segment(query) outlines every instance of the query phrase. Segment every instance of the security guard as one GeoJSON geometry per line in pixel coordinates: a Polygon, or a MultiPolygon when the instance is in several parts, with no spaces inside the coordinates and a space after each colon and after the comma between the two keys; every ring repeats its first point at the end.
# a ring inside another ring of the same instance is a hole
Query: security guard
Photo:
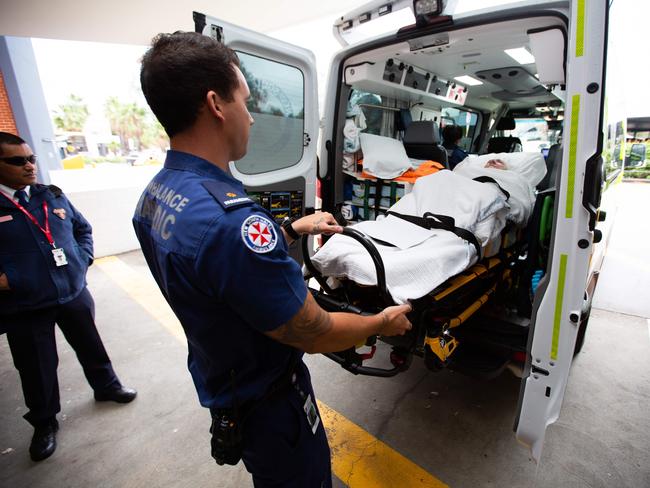
{"type": "Polygon", "coordinates": [[[67,340],[75,351],[97,401],[130,402],[136,395],[135,390],[123,388],[113,369],[94,322],[94,302],[86,286],[86,270],[93,261],[93,244],[90,225],[56,186],[36,184],[36,156],[22,138],[0,131],[0,334],[6,333],[14,363],[19,372],[28,413],[24,416],[35,428],[29,451],[34,462],[50,457],[56,448],[57,414],[60,410],[57,370],[58,361],[53,324],[58,324],[67,340]]]}
{"type": "Polygon", "coordinates": [[[330,214],[320,213],[302,218],[280,229],[270,214],[247,197],[243,185],[228,173],[228,164],[245,156],[250,126],[254,123],[245,105],[250,93],[235,53],[213,39],[197,33],[160,34],[142,60],[141,85],[149,105],[169,135],[171,146],[163,169],[146,188],[136,208],[133,223],[146,260],[160,288],[182,324],[188,340],[188,364],[201,404],[212,412],[212,453],[219,464],[235,464],[242,458],[257,487],[275,486],[308,488],[332,486],[329,449],[306,366],[301,359],[303,352],[340,351],[374,334],[401,335],[412,326],[405,315],[410,305],[390,307],[374,317],[324,312],[307,291],[299,265],[288,255],[288,243],[301,234],[333,233],[342,231],[330,214]]]}

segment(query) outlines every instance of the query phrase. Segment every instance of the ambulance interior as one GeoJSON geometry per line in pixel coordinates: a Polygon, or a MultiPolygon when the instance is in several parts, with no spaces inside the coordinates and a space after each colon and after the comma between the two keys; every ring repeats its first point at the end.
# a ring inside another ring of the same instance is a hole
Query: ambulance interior
{"type": "Polygon", "coordinates": [[[332,208],[326,208],[348,221],[344,235],[332,238],[309,259],[305,240],[302,247],[308,272],[321,286],[311,290],[323,308],[374,313],[391,304],[411,301],[413,330],[402,337],[381,338],[390,348],[389,360],[377,352],[375,337],[355,348],[328,356],[356,374],[391,376],[408,368],[414,355],[423,357],[430,370],[447,368],[485,377],[495,376],[507,368],[519,375],[523,373],[535,291],[547,270],[552,239],[556,178],[561,163],[564,102],[566,31],[565,18],[545,15],[458,26],[409,37],[407,30],[398,34],[396,43],[368,44],[368,50],[357,50],[341,63],[339,93],[333,149],[332,208]],[[453,150],[443,146],[442,132],[449,124],[459,126],[463,133],[457,145],[470,156],[450,172],[448,160],[453,150]],[[482,169],[493,158],[504,161],[508,170],[482,169]],[[417,291],[413,291],[414,283],[424,283],[417,291]],[[513,180],[499,176],[514,173],[513,180]],[[512,203],[521,193],[523,201],[512,203]],[[472,218],[462,212],[469,207],[472,218]],[[511,219],[518,205],[521,212],[511,219]],[[409,160],[405,166],[402,148],[409,160]],[[390,160],[396,151],[398,163],[390,160]],[[486,224],[490,217],[499,222],[486,224]]]}

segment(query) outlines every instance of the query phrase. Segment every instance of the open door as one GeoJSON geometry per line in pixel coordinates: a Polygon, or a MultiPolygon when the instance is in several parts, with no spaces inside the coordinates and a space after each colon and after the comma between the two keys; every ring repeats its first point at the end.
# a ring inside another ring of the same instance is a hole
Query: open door
{"type": "Polygon", "coordinates": [[[603,180],[602,165],[602,145],[605,68],[608,12],[608,0],[596,0],[589,3],[588,10],[584,1],[571,0],[569,18],[570,26],[568,47],[566,55],[566,101],[561,174],[555,206],[556,221],[551,239],[552,251],[550,271],[536,291],[528,347],[528,361],[522,382],[518,415],[515,427],[518,440],[530,448],[535,459],[539,460],[547,426],[556,421],[560,412],[584,310],[590,276],[590,261],[601,234],[595,227],[598,220],[598,211],[603,180]]]}
{"type": "MultiPolygon", "coordinates": [[[[230,170],[233,176],[244,184],[249,195],[274,215],[276,221],[280,222],[286,217],[298,217],[314,211],[317,157],[316,152],[319,125],[318,110],[316,64],[314,54],[307,50],[199,13],[194,12],[195,31],[214,38],[234,50],[239,57],[241,68],[251,92],[248,108],[255,122],[251,129],[247,155],[242,160],[230,162],[230,170]]],[[[293,245],[292,256],[298,259],[300,252],[293,245]]]]}

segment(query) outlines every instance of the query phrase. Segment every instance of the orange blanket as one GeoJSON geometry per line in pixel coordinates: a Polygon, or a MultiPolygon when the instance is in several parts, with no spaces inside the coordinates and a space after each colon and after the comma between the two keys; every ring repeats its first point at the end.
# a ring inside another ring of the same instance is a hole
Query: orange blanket
{"type": "MultiPolygon", "coordinates": [[[[435,173],[446,168],[442,164],[432,161],[425,161],[416,169],[408,170],[399,177],[395,178],[390,181],[398,181],[410,183],[414,183],[420,177],[435,173]]],[[[364,178],[375,179],[377,178],[362,170],[361,176],[364,178]]],[[[360,161],[361,165],[362,161],[360,161]]]]}

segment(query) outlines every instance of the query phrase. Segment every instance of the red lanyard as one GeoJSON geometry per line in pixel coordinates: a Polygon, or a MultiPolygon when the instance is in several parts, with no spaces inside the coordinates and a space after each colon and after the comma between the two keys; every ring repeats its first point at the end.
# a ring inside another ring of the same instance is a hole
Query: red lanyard
{"type": "Polygon", "coordinates": [[[21,211],[26,215],[26,217],[44,233],[50,245],[55,248],[55,242],[52,235],[49,224],[48,207],[46,201],[43,201],[43,205],[45,224],[44,228],[40,225],[35,217],[19,203],[15,201],[7,196],[8,199],[21,211]]]}

